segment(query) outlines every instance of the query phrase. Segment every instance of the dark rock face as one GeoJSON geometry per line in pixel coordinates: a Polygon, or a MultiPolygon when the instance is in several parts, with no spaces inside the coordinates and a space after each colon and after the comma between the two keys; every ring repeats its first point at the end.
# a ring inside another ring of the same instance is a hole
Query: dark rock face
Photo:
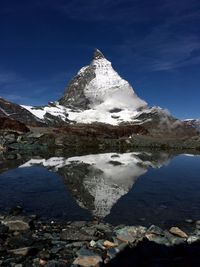
{"type": "Polygon", "coordinates": [[[61,117],[57,116],[53,116],[52,114],[48,113],[47,112],[44,116],[44,120],[47,125],[50,126],[57,127],[61,127],[64,125],[62,124],[69,123],[69,121],[67,117],[68,115],[66,114],[65,122],[61,117]]]}
{"type": "Polygon", "coordinates": [[[84,71],[78,73],[69,83],[65,90],[64,96],[59,100],[60,104],[66,107],[72,108],[87,109],[89,108],[89,101],[84,94],[84,89],[87,84],[93,79],[95,78],[94,66],[89,66],[84,69],[84,71]]]}
{"type": "MultiPolygon", "coordinates": [[[[65,90],[64,96],[59,100],[59,103],[67,107],[73,108],[84,109],[88,109],[90,104],[88,99],[87,98],[84,94],[84,89],[86,85],[90,83],[90,81],[94,79],[96,75],[95,74],[95,66],[91,65],[88,66],[83,68],[82,68],[74,78],[70,81],[65,90]]],[[[93,60],[96,60],[104,58],[104,55],[97,49],[96,49],[93,56],[93,60]]]]}
{"type": "Polygon", "coordinates": [[[2,98],[0,98],[0,117],[8,117],[10,118],[26,124],[28,125],[35,126],[44,126],[44,123],[40,121],[40,120],[27,110],[19,105],[5,100],[2,98]]]}
{"type": "Polygon", "coordinates": [[[11,130],[24,133],[29,132],[29,130],[24,123],[22,123],[16,120],[4,117],[2,119],[0,116],[0,130],[11,130]]]}
{"type": "Polygon", "coordinates": [[[93,60],[97,60],[100,59],[105,58],[103,54],[100,50],[97,49],[94,51],[93,60]]]}

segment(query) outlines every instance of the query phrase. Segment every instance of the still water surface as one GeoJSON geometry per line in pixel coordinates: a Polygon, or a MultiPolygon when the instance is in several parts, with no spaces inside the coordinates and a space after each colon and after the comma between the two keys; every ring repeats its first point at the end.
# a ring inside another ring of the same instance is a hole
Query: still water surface
{"type": "Polygon", "coordinates": [[[140,224],[145,225],[156,224],[162,226],[166,226],[174,224],[178,225],[186,219],[200,219],[200,156],[184,155],[175,155],[162,152],[131,152],[127,153],[107,153],[70,157],[31,158],[17,162],[15,168],[11,170],[10,163],[1,162],[0,167],[0,187],[1,191],[0,196],[0,209],[4,210],[20,204],[27,212],[39,214],[44,218],[55,219],[78,220],[89,220],[95,216],[113,224],[140,224]]]}

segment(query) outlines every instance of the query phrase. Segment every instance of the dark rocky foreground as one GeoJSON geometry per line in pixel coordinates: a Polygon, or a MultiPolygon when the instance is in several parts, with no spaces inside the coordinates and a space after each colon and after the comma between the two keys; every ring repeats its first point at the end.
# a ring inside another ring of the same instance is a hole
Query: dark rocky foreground
{"type": "Polygon", "coordinates": [[[3,150],[34,151],[46,151],[57,149],[81,149],[92,148],[97,150],[109,148],[125,149],[141,147],[148,148],[171,149],[193,149],[200,150],[200,134],[194,132],[186,134],[169,133],[161,134],[160,133],[154,134],[150,133],[147,129],[142,126],[129,124],[125,125],[115,126],[97,123],[97,124],[86,125],[82,124],[70,125],[61,128],[43,127],[28,127],[17,122],[18,124],[14,126],[12,121],[6,121],[0,128],[0,151],[3,150]]]}
{"type": "Polygon", "coordinates": [[[175,226],[165,230],[153,225],[148,228],[141,226],[114,226],[100,222],[96,219],[90,222],[81,221],[69,222],[42,221],[34,215],[30,216],[24,214],[20,207],[16,207],[8,214],[1,214],[0,219],[0,266],[14,266],[18,267],[27,266],[86,266],[156,266],[200,266],[200,221],[194,222],[186,220],[190,230],[184,231],[175,226]]]}

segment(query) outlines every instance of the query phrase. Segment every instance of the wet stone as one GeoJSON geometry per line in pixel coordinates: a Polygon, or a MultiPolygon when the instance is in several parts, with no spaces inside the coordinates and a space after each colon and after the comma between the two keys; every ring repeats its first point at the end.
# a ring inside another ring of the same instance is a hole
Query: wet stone
{"type": "Polygon", "coordinates": [[[111,259],[115,258],[120,251],[118,248],[111,248],[107,250],[107,256],[111,259]]]}
{"type": "Polygon", "coordinates": [[[79,256],[94,256],[95,255],[92,251],[87,249],[84,247],[83,247],[79,250],[78,250],[76,254],[79,256]]]}
{"type": "Polygon", "coordinates": [[[186,238],[189,236],[179,228],[177,227],[171,227],[169,231],[170,233],[182,238],[186,238]]]}
{"type": "Polygon", "coordinates": [[[122,242],[128,243],[132,243],[136,241],[142,240],[144,237],[147,230],[145,227],[139,226],[127,226],[129,227],[125,227],[116,231],[116,238],[122,242]]]}
{"type": "Polygon", "coordinates": [[[42,259],[35,259],[34,261],[37,265],[39,262],[39,265],[44,266],[48,263],[48,262],[42,259]]]}
{"type": "Polygon", "coordinates": [[[5,225],[8,226],[9,230],[12,231],[26,231],[30,229],[30,220],[28,218],[24,217],[19,217],[13,216],[11,217],[7,217],[1,222],[5,225]]]}
{"type": "Polygon", "coordinates": [[[164,232],[160,227],[153,225],[151,225],[147,231],[148,233],[152,233],[158,235],[164,236],[164,232]]]}
{"type": "Polygon", "coordinates": [[[86,222],[84,221],[74,221],[76,222],[72,222],[71,225],[71,226],[78,227],[80,228],[85,226],[86,224],[86,222]]]}
{"type": "Polygon", "coordinates": [[[179,237],[174,235],[167,231],[165,231],[165,235],[171,244],[172,245],[178,245],[183,244],[187,241],[185,240],[187,239],[179,237]]]}
{"type": "Polygon", "coordinates": [[[104,240],[103,246],[107,248],[112,248],[117,246],[118,244],[111,242],[107,240],[105,242],[104,240]]]}
{"type": "Polygon", "coordinates": [[[31,248],[29,247],[23,247],[25,248],[20,248],[8,251],[16,255],[20,255],[24,256],[28,255],[29,251],[30,253],[31,248]]]}
{"type": "Polygon", "coordinates": [[[96,237],[94,237],[89,235],[81,229],[81,230],[78,228],[68,226],[68,227],[63,230],[60,235],[61,240],[76,241],[90,241],[96,237]]]}
{"type": "Polygon", "coordinates": [[[194,234],[196,236],[200,237],[200,230],[199,229],[195,229],[194,234]]]}
{"type": "Polygon", "coordinates": [[[92,256],[80,256],[75,259],[72,266],[89,267],[99,267],[101,262],[102,262],[102,258],[100,256],[96,255],[92,256]]]}
{"type": "Polygon", "coordinates": [[[166,238],[168,237],[158,235],[153,233],[148,233],[147,232],[146,237],[149,241],[154,242],[160,245],[163,245],[170,246],[170,243],[168,239],[166,238]]]}
{"type": "Polygon", "coordinates": [[[102,244],[104,244],[104,240],[98,240],[97,242],[96,240],[96,245],[94,246],[103,250],[105,250],[106,249],[104,245],[102,244]]]}
{"type": "Polygon", "coordinates": [[[95,247],[96,245],[96,243],[93,239],[91,242],[90,240],[90,245],[91,247],[95,247]]]}
{"type": "Polygon", "coordinates": [[[199,236],[191,235],[193,236],[189,236],[187,240],[187,243],[190,244],[197,242],[199,242],[200,241],[200,237],[199,236]]]}
{"type": "Polygon", "coordinates": [[[112,230],[111,226],[107,224],[100,223],[96,225],[95,224],[95,229],[101,231],[105,233],[112,232],[112,230]]]}

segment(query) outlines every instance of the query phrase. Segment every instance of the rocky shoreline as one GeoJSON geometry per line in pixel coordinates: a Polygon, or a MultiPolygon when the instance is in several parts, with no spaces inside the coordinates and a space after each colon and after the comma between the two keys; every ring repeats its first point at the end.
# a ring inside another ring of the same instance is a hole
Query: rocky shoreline
{"type": "Polygon", "coordinates": [[[16,207],[6,214],[0,214],[0,266],[14,266],[18,267],[29,266],[45,266],[49,267],[60,266],[89,266],[93,267],[102,266],[199,266],[200,262],[199,252],[200,248],[200,221],[195,221],[187,220],[191,230],[184,231],[174,225],[169,230],[164,230],[157,226],[153,225],[148,228],[143,226],[129,226],[123,225],[115,226],[95,220],[91,221],[60,222],[56,221],[45,221],[40,219],[35,215],[28,215],[22,212],[21,207],[16,207]]]}
{"type": "Polygon", "coordinates": [[[92,149],[96,150],[115,149],[120,149],[143,148],[169,150],[171,149],[182,150],[192,149],[200,152],[200,137],[199,135],[187,137],[153,136],[134,133],[131,134],[132,129],[116,128],[107,128],[107,133],[103,127],[103,129],[96,127],[87,128],[85,127],[75,127],[65,130],[50,128],[33,128],[29,133],[23,133],[15,131],[7,130],[0,131],[0,151],[17,151],[23,153],[30,153],[34,151],[40,153],[52,151],[60,149],[63,150],[70,149],[81,150],[92,149]]]}

